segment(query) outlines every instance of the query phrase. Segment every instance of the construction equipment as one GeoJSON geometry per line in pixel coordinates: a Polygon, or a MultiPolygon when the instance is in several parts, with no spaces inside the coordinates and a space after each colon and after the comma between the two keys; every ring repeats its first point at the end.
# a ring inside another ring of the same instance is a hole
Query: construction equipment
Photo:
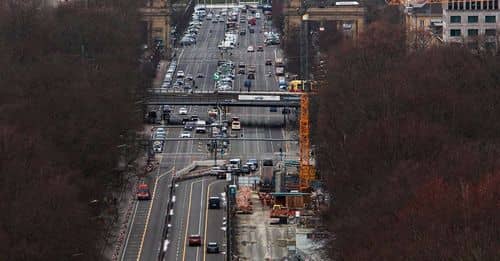
{"type": "Polygon", "coordinates": [[[293,215],[288,208],[281,205],[273,205],[273,207],[270,213],[270,217],[273,218],[288,218],[288,217],[293,215]]]}

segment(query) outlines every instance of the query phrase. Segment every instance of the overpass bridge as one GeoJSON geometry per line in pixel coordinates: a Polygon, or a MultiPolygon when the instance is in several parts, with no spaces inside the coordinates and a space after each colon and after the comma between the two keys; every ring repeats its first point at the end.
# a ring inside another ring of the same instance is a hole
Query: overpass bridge
{"type": "Polygon", "coordinates": [[[211,106],[238,107],[300,107],[300,97],[303,93],[277,92],[247,92],[227,91],[215,92],[203,91],[191,93],[181,92],[159,93],[154,91],[147,97],[146,105],[176,105],[211,106]]]}

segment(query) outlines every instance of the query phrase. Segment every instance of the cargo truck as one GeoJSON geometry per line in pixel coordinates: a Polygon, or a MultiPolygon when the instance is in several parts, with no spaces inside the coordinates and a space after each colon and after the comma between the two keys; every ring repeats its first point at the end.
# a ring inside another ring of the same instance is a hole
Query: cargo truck
{"type": "Polygon", "coordinates": [[[262,164],[261,171],[261,178],[260,191],[263,192],[267,192],[271,191],[274,185],[274,174],[273,163],[272,159],[264,159],[262,164]]]}

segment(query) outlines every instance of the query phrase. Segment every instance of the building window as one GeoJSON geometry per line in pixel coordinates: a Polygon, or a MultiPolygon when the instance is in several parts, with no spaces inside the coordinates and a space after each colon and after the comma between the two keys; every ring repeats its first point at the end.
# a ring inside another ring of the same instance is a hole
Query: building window
{"type": "Polygon", "coordinates": [[[450,16],[450,23],[461,23],[461,16],[450,16]]]}
{"type": "Polygon", "coordinates": [[[451,29],[450,32],[450,36],[452,37],[456,37],[461,36],[461,30],[459,29],[451,29]]]}
{"type": "Polygon", "coordinates": [[[496,36],[496,29],[486,29],[485,31],[485,35],[488,36],[496,36]]]}
{"type": "Polygon", "coordinates": [[[468,23],[478,23],[478,16],[468,16],[468,23]]]}
{"type": "Polygon", "coordinates": [[[468,29],[468,36],[478,36],[479,32],[479,30],[477,29],[468,29]]]}
{"type": "Polygon", "coordinates": [[[496,23],[496,16],[485,16],[485,23],[496,23]]]}

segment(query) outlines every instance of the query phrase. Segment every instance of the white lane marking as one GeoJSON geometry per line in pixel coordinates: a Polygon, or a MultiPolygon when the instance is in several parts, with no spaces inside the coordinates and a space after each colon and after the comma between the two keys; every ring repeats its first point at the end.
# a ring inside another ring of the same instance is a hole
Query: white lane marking
{"type": "Polygon", "coordinates": [[[128,233],[125,243],[125,244],[122,251],[122,255],[120,260],[123,261],[124,259],[126,250],[128,246],[129,239],[131,235],[131,231],[133,226],[137,211],[138,205],[138,201],[135,201],[135,205],[134,210],[132,215],[132,219],[130,225],[130,226],[127,233],[128,233]]]}

